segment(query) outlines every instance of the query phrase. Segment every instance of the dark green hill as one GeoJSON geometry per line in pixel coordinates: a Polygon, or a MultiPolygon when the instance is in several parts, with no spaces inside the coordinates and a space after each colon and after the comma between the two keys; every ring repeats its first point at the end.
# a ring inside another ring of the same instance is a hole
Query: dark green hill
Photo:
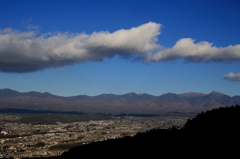
{"type": "Polygon", "coordinates": [[[98,120],[107,120],[112,119],[110,116],[98,114],[89,113],[85,114],[68,114],[64,115],[60,114],[53,114],[47,113],[49,114],[42,114],[34,115],[27,117],[23,117],[17,121],[23,123],[40,124],[49,124],[53,125],[58,124],[55,122],[67,123],[81,121],[98,120]]]}
{"type": "Polygon", "coordinates": [[[69,118],[61,115],[51,114],[37,114],[39,115],[34,115],[27,117],[23,117],[18,121],[22,123],[40,124],[52,124],[50,125],[58,124],[56,122],[66,123],[74,121],[69,118]]]}
{"type": "Polygon", "coordinates": [[[45,114],[49,113],[54,114],[83,114],[82,112],[72,111],[60,111],[44,110],[38,110],[22,109],[18,109],[11,108],[7,109],[0,109],[0,113],[4,113],[19,114],[45,114]]]}

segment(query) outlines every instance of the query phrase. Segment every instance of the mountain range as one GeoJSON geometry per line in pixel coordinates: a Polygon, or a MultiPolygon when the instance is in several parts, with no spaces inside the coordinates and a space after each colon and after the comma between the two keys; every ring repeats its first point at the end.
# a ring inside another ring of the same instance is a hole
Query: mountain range
{"type": "Polygon", "coordinates": [[[215,108],[223,107],[240,104],[240,96],[235,96],[231,97],[227,95],[220,92],[214,91],[208,94],[192,92],[180,94],[170,93],[166,93],[162,95],[158,96],[154,96],[149,94],[137,94],[133,92],[121,95],[107,94],[103,94],[96,96],[79,95],[75,96],[66,97],[54,95],[47,92],[43,93],[37,92],[32,91],[23,93],[9,89],[0,89],[0,109],[13,108],[21,109],[42,110],[67,111],[77,111],[87,113],[107,113],[118,114],[122,113],[131,114],[160,114],[166,112],[197,112],[209,110],[215,108]]]}

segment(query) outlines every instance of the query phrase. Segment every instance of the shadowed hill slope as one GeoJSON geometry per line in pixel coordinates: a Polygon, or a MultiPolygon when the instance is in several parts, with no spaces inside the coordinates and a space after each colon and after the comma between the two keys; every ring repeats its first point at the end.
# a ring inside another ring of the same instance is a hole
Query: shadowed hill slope
{"type": "Polygon", "coordinates": [[[82,156],[93,157],[113,158],[117,156],[121,158],[150,158],[158,156],[158,158],[165,156],[169,158],[176,157],[194,158],[199,157],[222,157],[225,155],[231,158],[231,155],[236,155],[238,151],[238,144],[240,140],[239,134],[240,132],[239,126],[240,116],[240,106],[238,106],[215,109],[199,114],[194,118],[188,121],[182,129],[178,129],[174,127],[167,129],[157,129],[151,130],[145,133],[139,133],[133,137],[125,137],[120,139],[110,140],[102,142],[97,142],[82,146],[72,148],[67,152],[63,153],[60,157],[51,157],[54,158],[81,158],[82,156]]]}

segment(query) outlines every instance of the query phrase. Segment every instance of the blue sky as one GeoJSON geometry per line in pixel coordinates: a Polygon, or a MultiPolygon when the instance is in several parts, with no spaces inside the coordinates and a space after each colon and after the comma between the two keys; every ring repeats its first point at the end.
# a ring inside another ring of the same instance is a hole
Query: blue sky
{"type": "Polygon", "coordinates": [[[48,92],[58,95],[69,96],[86,94],[92,96],[104,93],[123,94],[131,92],[159,95],[169,92],[177,93],[192,92],[210,93],[212,91],[219,91],[231,96],[240,95],[240,1],[236,0],[128,0],[91,0],[85,1],[75,0],[0,0],[0,89],[8,88],[23,92],[33,91],[48,92]]]}

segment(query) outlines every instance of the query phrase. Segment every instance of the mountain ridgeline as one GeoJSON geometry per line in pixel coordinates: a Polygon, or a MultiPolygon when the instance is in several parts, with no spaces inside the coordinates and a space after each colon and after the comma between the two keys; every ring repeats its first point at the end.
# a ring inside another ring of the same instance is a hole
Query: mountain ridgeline
{"type": "Polygon", "coordinates": [[[123,113],[130,114],[160,114],[164,112],[197,112],[209,110],[215,108],[240,104],[240,96],[235,96],[231,97],[225,94],[218,92],[214,91],[208,94],[190,92],[181,94],[167,93],[160,96],[155,96],[143,93],[144,94],[137,94],[133,92],[121,95],[108,94],[104,94],[96,96],[92,96],[82,95],[67,97],[58,96],[47,93],[32,92],[22,93],[13,90],[7,89],[0,89],[0,109],[7,109],[11,108],[20,109],[41,110],[64,111],[75,111],[87,113],[108,113],[119,114],[123,113]]]}

